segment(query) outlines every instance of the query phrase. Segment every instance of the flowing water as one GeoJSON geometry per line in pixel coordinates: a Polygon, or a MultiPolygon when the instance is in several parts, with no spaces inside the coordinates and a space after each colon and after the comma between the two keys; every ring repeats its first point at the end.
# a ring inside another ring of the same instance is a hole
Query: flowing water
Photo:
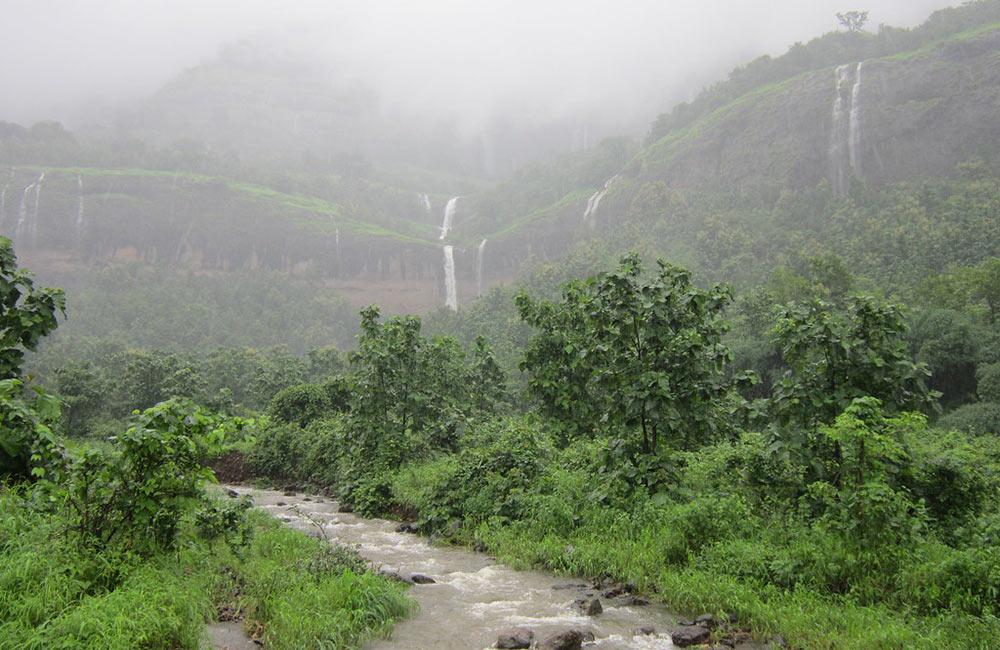
{"type": "Polygon", "coordinates": [[[609,190],[611,186],[620,176],[616,174],[607,180],[603,186],[602,189],[590,196],[583,216],[586,219],[590,218],[592,223],[600,203],[609,190]]]}
{"type": "Polygon", "coordinates": [[[457,202],[460,197],[456,196],[451,198],[447,203],[445,209],[442,224],[440,230],[439,240],[444,240],[452,227],[455,212],[457,206],[457,202]]]}
{"type": "Polygon", "coordinates": [[[484,255],[487,239],[484,238],[477,247],[476,262],[476,274],[477,296],[481,298],[483,291],[483,267],[484,255]]]}
{"type": "Polygon", "coordinates": [[[453,248],[450,244],[443,246],[445,281],[445,291],[446,295],[445,306],[453,310],[457,310],[458,305],[457,300],[457,289],[455,273],[455,268],[453,248]]]}
{"type": "Polygon", "coordinates": [[[419,603],[419,612],[397,624],[391,639],[372,641],[364,647],[368,650],[466,650],[492,647],[501,631],[511,627],[525,627],[534,631],[536,642],[553,633],[573,628],[592,632],[595,638],[583,647],[604,650],[673,648],[668,632],[677,620],[657,604],[627,606],[623,596],[607,598],[578,580],[535,571],[515,571],[487,556],[457,548],[432,546],[423,537],[395,531],[398,522],[363,518],[338,511],[338,505],[331,500],[237,486],[235,491],[252,496],[258,505],[291,526],[318,534],[319,526],[328,538],[353,547],[378,569],[406,576],[420,574],[433,578],[436,583],[415,585],[407,592],[419,603]],[[584,615],[574,601],[599,596],[604,610],[595,616],[584,615]],[[640,627],[654,627],[653,634],[641,634],[640,627]]]}

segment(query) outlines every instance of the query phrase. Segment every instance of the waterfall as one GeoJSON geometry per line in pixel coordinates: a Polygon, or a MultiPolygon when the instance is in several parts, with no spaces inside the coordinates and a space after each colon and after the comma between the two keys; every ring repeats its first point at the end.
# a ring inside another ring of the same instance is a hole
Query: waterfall
{"type": "Polygon", "coordinates": [[[453,248],[450,244],[443,247],[444,258],[445,288],[446,295],[445,306],[453,310],[457,311],[457,293],[453,248]]]}
{"type": "Polygon", "coordinates": [[[840,65],[835,69],[836,89],[832,112],[831,132],[829,149],[831,186],[837,195],[847,192],[850,173],[861,178],[860,131],[860,99],[863,62],[859,62],[854,66],[840,65]]]}
{"type": "Polygon", "coordinates": [[[15,234],[19,237],[23,232],[27,219],[27,201],[30,191],[35,187],[35,183],[32,183],[26,187],[22,193],[19,209],[19,217],[15,229],[15,234]]]}
{"type": "Polygon", "coordinates": [[[587,204],[587,206],[583,215],[583,219],[591,218],[592,221],[600,203],[600,202],[609,190],[612,184],[619,178],[618,173],[607,180],[601,189],[589,197],[587,204]]]}
{"type": "Polygon", "coordinates": [[[432,212],[432,207],[431,202],[429,198],[429,195],[425,193],[418,194],[418,196],[423,206],[428,213],[432,212]]]}
{"type": "Polygon", "coordinates": [[[450,230],[451,230],[457,203],[459,196],[454,196],[446,204],[439,240],[444,240],[450,230]]]}
{"type": "Polygon", "coordinates": [[[846,173],[844,167],[844,144],[845,126],[843,93],[848,80],[849,65],[840,65],[835,69],[836,89],[832,112],[832,124],[829,151],[831,166],[831,184],[835,194],[841,194],[846,191],[846,173]]]}
{"type": "Polygon", "coordinates": [[[84,204],[83,189],[82,176],[78,174],[77,178],[78,192],[77,212],[75,224],[78,231],[82,228],[84,217],[84,204]]]}
{"type": "Polygon", "coordinates": [[[847,141],[849,162],[851,171],[860,178],[861,174],[858,151],[860,146],[859,111],[860,103],[859,99],[862,77],[861,77],[863,62],[858,62],[855,72],[853,85],[851,90],[848,126],[848,137],[847,141]]]}
{"type": "Polygon", "coordinates": [[[488,240],[484,238],[477,247],[476,264],[476,273],[477,297],[482,296],[483,274],[483,264],[485,247],[488,240]]]}
{"type": "Polygon", "coordinates": [[[39,210],[40,194],[42,183],[45,177],[45,173],[43,170],[35,184],[35,194],[34,209],[31,224],[31,231],[32,243],[34,244],[37,237],[37,230],[39,210]]]}

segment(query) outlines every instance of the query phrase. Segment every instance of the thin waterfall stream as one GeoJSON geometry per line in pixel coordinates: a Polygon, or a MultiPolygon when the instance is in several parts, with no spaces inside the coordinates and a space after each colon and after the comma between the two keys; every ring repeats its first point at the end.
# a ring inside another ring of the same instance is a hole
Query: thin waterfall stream
{"type": "MultiPolygon", "coordinates": [[[[594,639],[584,643],[584,647],[605,650],[660,650],[674,647],[669,632],[678,620],[657,603],[644,604],[637,596],[626,592],[615,595],[575,579],[536,571],[518,571],[505,566],[485,555],[459,548],[434,546],[421,536],[397,531],[398,522],[364,518],[340,511],[337,502],[326,498],[233,486],[237,493],[251,496],[259,507],[291,526],[318,535],[320,526],[324,537],[354,548],[379,570],[404,576],[428,576],[434,583],[414,585],[407,593],[419,603],[419,609],[411,618],[398,622],[390,639],[372,641],[365,645],[366,650],[467,650],[493,647],[502,631],[516,626],[533,630],[536,642],[553,633],[573,629],[593,633],[594,639]],[[600,599],[604,611],[592,616],[585,615],[579,601],[595,598],[600,599]]],[[[740,648],[761,647],[747,644],[740,648]]]]}

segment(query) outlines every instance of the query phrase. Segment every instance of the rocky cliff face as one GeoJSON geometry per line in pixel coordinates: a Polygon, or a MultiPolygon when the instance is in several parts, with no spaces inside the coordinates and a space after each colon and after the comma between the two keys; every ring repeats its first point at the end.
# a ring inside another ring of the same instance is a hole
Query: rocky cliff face
{"type": "Polygon", "coordinates": [[[812,187],[824,180],[837,192],[843,192],[851,175],[874,186],[915,177],[949,174],[956,164],[977,155],[995,161],[1000,154],[1000,28],[971,32],[910,54],[858,62],[806,73],[772,86],[761,88],[683,128],[669,133],[643,151],[630,171],[640,181],[661,180],[676,188],[730,189],[743,186],[812,187]]]}

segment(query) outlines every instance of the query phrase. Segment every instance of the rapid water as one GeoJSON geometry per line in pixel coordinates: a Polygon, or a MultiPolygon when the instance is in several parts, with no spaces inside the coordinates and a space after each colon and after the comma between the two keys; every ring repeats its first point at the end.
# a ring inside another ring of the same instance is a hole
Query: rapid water
{"type": "Polygon", "coordinates": [[[608,191],[613,183],[620,177],[616,174],[607,180],[601,189],[589,197],[586,209],[583,216],[586,219],[590,218],[592,222],[601,201],[608,191]]]}
{"type": "Polygon", "coordinates": [[[77,178],[78,192],[77,213],[75,223],[75,225],[78,231],[82,228],[84,220],[84,206],[83,187],[82,176],[78,174],[77,178]]]}
{"type": "Polygon", "coordinates": [[[450,198],[446,205],[443,218],[439,240],[444,240],[448,233],[452,227],[455,211],[457,206],[457,202],[460,197],[457,196],[450,198]]]}
{"type": "Polygon", "coordinates": [[[858,155],[858,151],[860,147],[860,127],[859,118],[862,71],[863,62],[858,62],[854,75],[854,81],[851,92],[848,125],[848,137],[847,141],[849,162],[851,170],[860,178],[861,173],[858,155]]]}
{"type": "Polygon", "coordinates": [[[319,534],[357,549],[377,569],[406,576],[421,573],[437,582],[413,586],[407,593],[419,603],[419,612],[397,624],[391,639],[369,642],[365,650],[466,650],[492,647],[501,631],[511,627],[526,627],[534,631],[536,642],[553,633],[569,629],[593,632],[595,640],[583,646],[602,650],[661,650],[674,647],[668,633],[677,620],[658,604],[628,606],[622,597],[605,598],[579,580],[533,571],[515,571],[486,556],[458,548],[431,546],[423,537],[395,531],[398,523],[340,513],[334,501],[301,495],[285,496],[279,492],[236,487],[235,491],[252,496],[258,505],[295,528],[319,534]],[[604,611],[596,616],[585,616],[573,601],[598,596],[604,611]],[[642,635],[639,629],[651,625],[655,633],[642,635]]]}
{"type": "Polygon", "coordinates": [[[476,274],[477,296],[482,296],[483,290],[483,271],[484,253],[487,240],[484,238],[477,247],[476,262],[476,274]]]}
{"type": "Polygon", "coordinates": [[[445,282],[445,290],[446,296],[445,305],[453,310],[457,310],[457,291],[453,250],[452,245],[443,245],[445,282]]]}

